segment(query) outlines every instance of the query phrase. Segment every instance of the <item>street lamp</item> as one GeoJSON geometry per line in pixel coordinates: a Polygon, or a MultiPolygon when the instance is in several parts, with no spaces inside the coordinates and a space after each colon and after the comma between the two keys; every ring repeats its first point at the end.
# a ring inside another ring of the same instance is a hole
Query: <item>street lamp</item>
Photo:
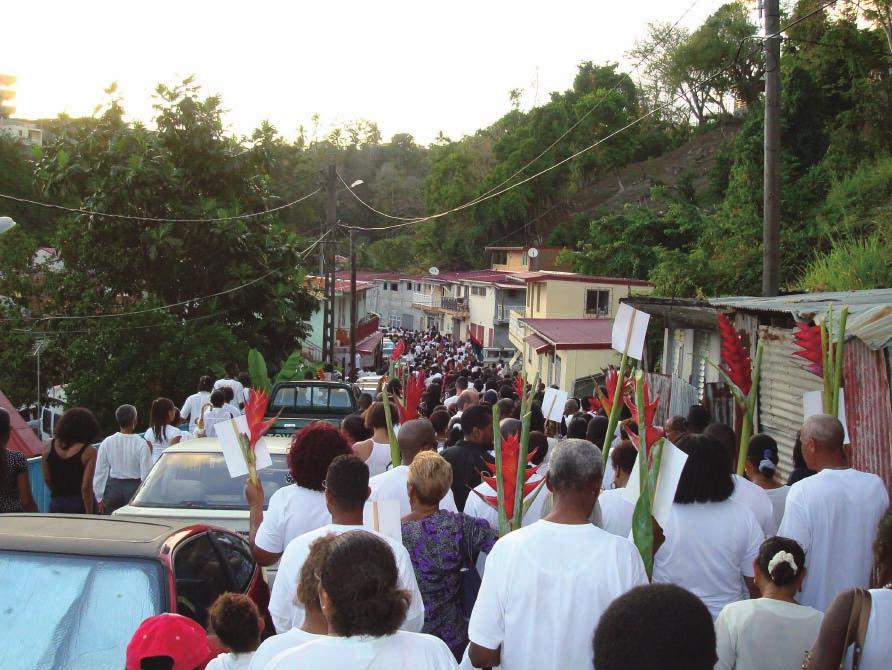
{"type": "Polygon", "coordinates": [[[2,216],[0,219],[0,234],[7,232],[9,230],[17,224],[12,218],[6,216],[2,216]]]}

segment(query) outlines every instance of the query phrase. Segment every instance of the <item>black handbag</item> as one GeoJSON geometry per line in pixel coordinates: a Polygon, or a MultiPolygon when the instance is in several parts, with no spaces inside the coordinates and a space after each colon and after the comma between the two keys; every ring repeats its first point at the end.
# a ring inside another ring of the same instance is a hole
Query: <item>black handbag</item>
{"type": "Polygon", "coordinates": [[[473,549],[465,534],[466,528],[463,528],[462,535],[460,542],[462,553],[463,562],[460,572],[461,586],[460,591],[462,616],[469,621],[481,586],[482,580],[477,569],[473,549]]]}

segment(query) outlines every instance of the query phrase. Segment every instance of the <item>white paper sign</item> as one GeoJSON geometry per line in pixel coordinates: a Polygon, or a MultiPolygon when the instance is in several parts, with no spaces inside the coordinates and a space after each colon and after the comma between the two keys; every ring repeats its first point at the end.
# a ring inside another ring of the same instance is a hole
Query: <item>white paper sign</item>
{"type": "Polygon", "coordinates": [[[621,303],[613,323],[612,334],[612,348],[621,353],[625,350],[628,340],[628,356],[637,360],[642,360],[646,333],[650,317],[647,313],[637,310],[625,303],[621,303]],[[631,337],[628,335],[631,328],[631,337]]]}
{"type": "MultiPolygon", "coordinates": [[[[660,468],[652,508],[652,515],[662,527],[666,527],[670,510],[673,503],[682,472],[688,456],[666,439],[663,444],[660,468]]],[[[624,491],[623,495],[625,499],[634,504],[640,496],[640,459],[636,459],[634,467],[624,491]]]]}
{"type": "MultiPolygon", "coordinates": [[[[248,475],[248,468],[239,444],[236,429],[233,425],[235,422],[239,433],[249,434],[246,415],[240,415],[234,419],[215,424],[215,429],[230,476],[233,478],[248,475]]],[[[255,446],[256,469],[259,471],[272,465],[271,458],[265,441],[262,437],[255,446]]]]}
{"type": "Polygon", "coordinates": [[[545,390],[542,406],[542,411],[546,419],[560,423],[563,417],[564,409],[566,403],[568,399],[568,392],[548,387],[545,390]]]}
{"type": "MultiPolygon", "coordinates": [[[[803,396],[803,409],[804,419],[808,419],[811,416],[824,413],[823,408],[823,396],[822,391],[807,392],[803,396]]],[[[842,424],[844,431],[844,444],[850,444],[850,440],[847,425],[845,410],[845,401],[844,388],[839,388],[839,404],[838,419],[842,424]]]]}
{"type": "Polygon", "coordinates": [[[398,542],[402,542],[400,507],[399,501],[394,500],[385,500],[373,501],[369,500],[365,504],[363,511],[363,526],[383,534],[398,542]]]}

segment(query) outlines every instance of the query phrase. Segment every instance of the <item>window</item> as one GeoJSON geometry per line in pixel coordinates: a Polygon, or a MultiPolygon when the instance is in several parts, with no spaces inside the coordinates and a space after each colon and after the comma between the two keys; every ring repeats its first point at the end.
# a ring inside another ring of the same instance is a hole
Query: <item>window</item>
{"type": "Polygon", "coordinates": [[[398,284],[396,283],[391,283],[391,290],[394,291],[398,291],[398,284]]]}
{"type": "Polygon", "coordinates": [[[478,296],[487,296],[487,290],[485,287],[473,286],[471,288],[471,295],[478,296]]]}
{"type": "Polygon", "coordinates": [[[536,285],[536,311],[539,311],[541,308],[541,304],[542,286],[540,285],[536,285]]]}
{"type": "Polygon", "coordinates": [[[176,601],[177,613],[192,619],[206,629],[208,622],[208,609],[218,596],[230,590],[227,572],[212,544],[207,533],[202,533],[188,541],[176,550],[173,560],[176,589],[176,601]]]}
{"type": "Polygon", "coordinates": [[[244,593],[247,589],[254,572],[254,563],[249,546],[241,539],[227,533],[216,531],[211,531],[210,535],[224,562],[228,566],[231,577],[231,585],[235,592],[244,593]]]}
{"type": "Polygon", "coordinates": [[[402,319],[401,315],[397,314],[391,314],[389,320],[391,328],[396,329],[401,328],[402,324],[402,319]]]}
{"type": "Polygon", "coordinates": [[[405,282],[405,286],[407,290],[411,291],[413,286],[412,282],[405,282]]]}
{"type": "Polygon", "coordinates": [[[601,317],[605,317],[609,315],[609,290],[601,290],[590,289],[586,291],[585,314],[592,315],[601,317]]]}
{"type": "Polygon", "coordinates": [[[525,267],[529,265],[529,256],[527,251],[524,251],[522,255],[522,266],[525,267]]]}

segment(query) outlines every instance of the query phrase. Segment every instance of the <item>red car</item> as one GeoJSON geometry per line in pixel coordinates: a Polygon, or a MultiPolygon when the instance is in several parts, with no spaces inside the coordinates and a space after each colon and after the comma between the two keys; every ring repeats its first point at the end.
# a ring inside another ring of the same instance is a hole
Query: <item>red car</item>
{"type": "Polygon", "coordinates": [[[145,522],[84,515],[14,514],[0,516],[0,667],[22,670],[83,670],[122,668],[127,643],[142,620],[157,613],[174,612],[190,617],[206,628],[209,606],[223,592],[247,593],[266,614],[270,593],[259,566],[254,562],[249,545],[235,533],[212,526],[145,522]]]}

